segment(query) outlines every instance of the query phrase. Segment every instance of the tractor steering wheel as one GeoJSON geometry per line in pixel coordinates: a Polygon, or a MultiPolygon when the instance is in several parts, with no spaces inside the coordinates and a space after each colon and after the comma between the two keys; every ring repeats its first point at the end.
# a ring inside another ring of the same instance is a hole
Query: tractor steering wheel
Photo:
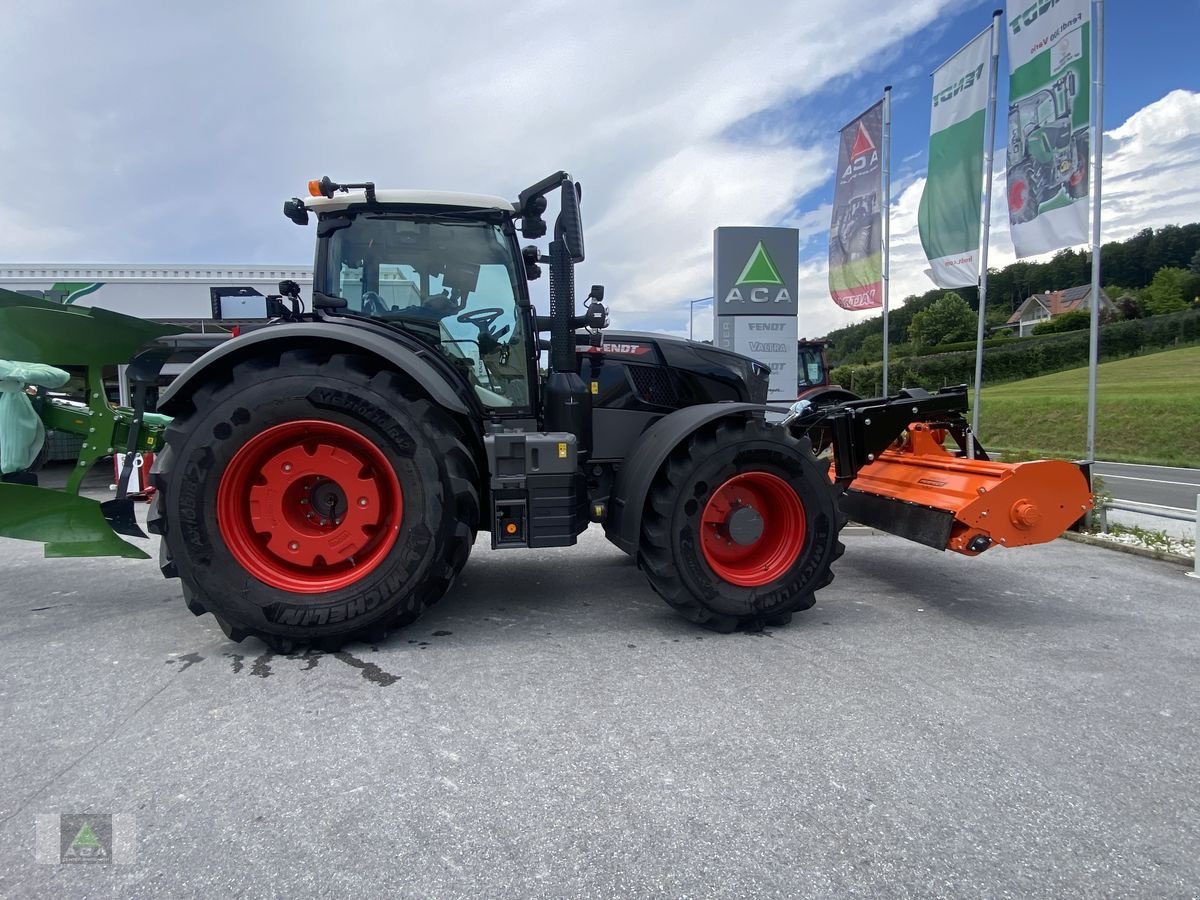
{"type": "Polygon", "coordinates": [[[365,315],[380,317],[384,316],[388,311],[387,306],[379,294],[373,291],[366,291],[362,293],[361,301],[362,311],[365,315]]]}
{"type": "Polygon", "coordinates": [[[492,308],[482,308],[462,313],[456,317],[457,321],[467,324],[476,325],[482,332],[489,332],[494,321],[506,312],[502,308],[492,308]]]}

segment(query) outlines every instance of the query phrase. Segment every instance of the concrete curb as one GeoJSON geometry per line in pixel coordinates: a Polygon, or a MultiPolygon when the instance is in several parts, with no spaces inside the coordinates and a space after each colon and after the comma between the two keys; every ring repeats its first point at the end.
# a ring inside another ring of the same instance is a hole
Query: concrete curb
{"type": "Polygon", "coordinates": [[[840,533],[840,537],[857,537],[880,536],[885,536],[887,533],[870,527],[851,523],[843,527],[840,533]]]}
{"type": "Polygon", "coordinates": [[[1106,548],[1145,558],[1175,563],[1191,568],[1194,564],[1193,559],[1189,557],[1110,541],[1089,535],[1070,532],[1065,532],[1062,538],[1079,543],[1106,548]]]}

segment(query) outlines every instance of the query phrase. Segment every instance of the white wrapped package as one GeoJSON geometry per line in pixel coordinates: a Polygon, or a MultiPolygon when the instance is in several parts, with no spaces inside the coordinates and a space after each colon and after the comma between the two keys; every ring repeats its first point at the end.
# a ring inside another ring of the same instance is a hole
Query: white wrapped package
{"type": "Polygon", "coordinates": [[[10,474],[28,469],[37,457],[45,440],[44,428],[25,389],[28,385],[51,388],[62,387],[70,378],[69,372],[47,365],[0,360],[0,474],[10,474]]]}

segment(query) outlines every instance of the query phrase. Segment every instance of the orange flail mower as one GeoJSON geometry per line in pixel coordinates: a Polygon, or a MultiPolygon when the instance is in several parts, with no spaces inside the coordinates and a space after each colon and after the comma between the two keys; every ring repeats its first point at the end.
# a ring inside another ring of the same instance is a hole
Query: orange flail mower
{"type": "Polygon", "coordinates": [[[944,446],[948,430],[913,421],[893,445],[859,470],[842,501],[843,509],[860,522],[931,546],[973,556],[995,545],[1015,547],[1052,541],[1092,508],[1091,494],[1087,478],[1078,464],[1062,460],[1043,460],[1008,464],[984,458],[956,455],[944,446]]]}

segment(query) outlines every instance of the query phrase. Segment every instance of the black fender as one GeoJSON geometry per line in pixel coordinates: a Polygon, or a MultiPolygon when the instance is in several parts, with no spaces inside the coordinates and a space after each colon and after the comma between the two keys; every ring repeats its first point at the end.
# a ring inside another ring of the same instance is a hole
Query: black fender
{"type": "Polygon", "coordinates": [[[805,389],[799,393],[797,400],[807,400],[815,406],[832,404],[860,400],[860,396],[838,385],[822,385],[805,389]]]}
{"type": "Polygon", "coordinates": [[[645,503],[655,476],[672,451],[691,434],[703,426],[721,418],[733,416],[762,415],[769,409],[758,403],[720,402],[684,407],[661,418],[643,433],[631,447],[616,476],[605,520],[606,538],[625,552],[636,554],[640,538],[641,521],[645,503]]]}
{"type": "Polygon", "coordinates": [[[439,369],[441,361],[433,349],[411,349],[395,337],[352,325],[329,322],[304,322],[274,325],[240,335],[209,351],[192,363],[172,383],[160,398],[157,410],[172,415],[176,414],[180,404],[189,398],[208,373],[228,368],[240,361],[266,352],[333,345],[338,351],[372,355],[414,379],[436,404],[450,412],[471,418],[479,418],[439,369]]]}

